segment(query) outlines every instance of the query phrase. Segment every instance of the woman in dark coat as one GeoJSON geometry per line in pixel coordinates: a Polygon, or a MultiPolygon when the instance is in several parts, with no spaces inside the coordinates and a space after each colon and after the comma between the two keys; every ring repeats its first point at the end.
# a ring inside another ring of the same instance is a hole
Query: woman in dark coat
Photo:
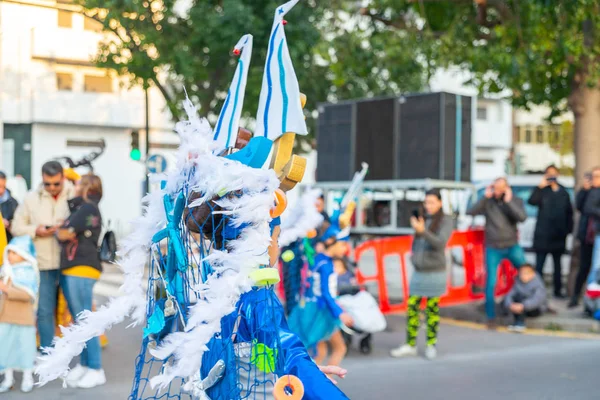
{"type": "Polygon", "coordinates": [[[562,290],[561,257],[565,252],[567,236],[573,231],[573,208],[570,196],[566,189],[557,182],[558,170],[552,166],[547,168],[545,176],[542,182],[533,192],[528,202],[539,209],[534,237],[533,247],[536,253],[536,268],[539,274],[543,277],[543,268],[547,255],[551,254],[554,264],[553,284],[554,288],[554,297],[563,298],[562,290]]]}

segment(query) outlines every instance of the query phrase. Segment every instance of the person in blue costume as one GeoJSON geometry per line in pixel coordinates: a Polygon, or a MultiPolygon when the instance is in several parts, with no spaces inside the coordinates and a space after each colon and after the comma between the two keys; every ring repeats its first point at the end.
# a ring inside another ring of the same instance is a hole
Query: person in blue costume
{"type": "MultiPolygon", "coordinates": [[[[242,295],[236,306],[236,311],[224,318],[221,323],[222,332],[209,343],[209,349],[203,357],[199,381],[204,382],[205,392],[209,399],[241,399],[261,397],[267,399],[272,398],[273,387],[278,376],[291,375],[298,377],[304,385],[304,399],[348,399],[343,393],[324,373],[344,375],[346,371],[330,367],[320,368],[311,358],[298,336],[289,329],[286,321],[283,307],[273,290],[272,286],[267,287],[255,287],[250,291],[242,295]]],[[[275,263],[279,256],[277,244],[280,219],[276,218],[271,223],[272,244],[269,250],[271,264],[275,263]]]]}
{"type": "Polygon", "coordinates": [[[313,266],[316,253],[315,248],[318,244],[320,252],[324,249],[322,243],[319,243],[319,233],[322,233],[332,224],[324,206],[325,197],[322,193],[316,200],[315,207],[318,213],[322,215],[324,221],[312,231],[307,233],[306,237],[300,238],[281,249],[282,272],[285,297],[285,306],[287,315],[290,315],[293,309],[298,305],[303,293],[306,283],[303,279],[303,271],[306,264],[309,268],[313,266]]]}
{"type": "Polygon", "coordinates": [[[351,326],[353,322],[351,317],[336,303],[338,277],[334,270],[334,259],[341,257],[345,254],[347,247],[346,243],[338,239],[340,232],[338,228],[332,225],[321,235],[320,239],[324,246],[324,251],[315,257],[314,265],[309,268],[309,287],[305,296],[304,304],[295,308],[290,316],[289,321],[292,330],[298,334],[306,346],[310,348],[316,347],[315,363],[322,364],[327,356],[327,340],[331,344],[332,352],[329,362],[330,365],[339,365],[345,356],[347,349],[339,330],[341,325],[351,326]]]}

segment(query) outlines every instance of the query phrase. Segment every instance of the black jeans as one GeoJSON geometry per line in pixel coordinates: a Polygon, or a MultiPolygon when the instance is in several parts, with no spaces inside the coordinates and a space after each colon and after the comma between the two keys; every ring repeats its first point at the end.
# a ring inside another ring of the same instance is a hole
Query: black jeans
{"type": "Polygon", "coordinates": [[[553,271],[553,277],[554,295],[559,297],[562,293],[562,266],[561,262],[562,251],[556,252],[536,252],[536,270],[543,279],[543,268],[548,254],[552,254],[554,270],[553,271]]]}
{"type": "Polygon", "coordinates": [[[538,317],[542,314],[540,309],[534,309],[536,310],[526,311],[524,313],[518,314],[513,313],[514,320],[516,325],[525,325],[525,321],[526,317],[538,317]]]}
{"type": "Polygon", "coordinates": [[[577,276],[572,297],[572,301],[577,302],[581,294],[582,289],[586,282],[591,268],[594,245],[590,244],[582,243],[580,251],[580,265],[577,276]]]}

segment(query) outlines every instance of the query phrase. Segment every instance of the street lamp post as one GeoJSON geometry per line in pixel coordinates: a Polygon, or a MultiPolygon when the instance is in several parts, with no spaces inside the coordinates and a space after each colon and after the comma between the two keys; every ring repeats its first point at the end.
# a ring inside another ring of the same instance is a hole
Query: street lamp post
{"type": "Polygon", "coordinates": [[[149,193],[150,187],[149,176],[148,163],[150,147],[150,141],[149,118],[149,99],[148,86],[145,89],[145,148],[145,166],[146,172],[145,189],[146,193],[149,193]]]}

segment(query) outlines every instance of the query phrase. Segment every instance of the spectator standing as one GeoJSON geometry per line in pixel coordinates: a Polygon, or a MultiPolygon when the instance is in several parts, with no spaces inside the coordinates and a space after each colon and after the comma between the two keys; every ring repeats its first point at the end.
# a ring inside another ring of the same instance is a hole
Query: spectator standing
{"type": "Polygon", "coordinates": [[[539,185],[534,190],[528,201],[532,206],[537,206],[539,210],[534,235],[533,247],[536,253],[536,269],[543,280],[543,269],[548,253],[552,256],[554,267],[553,279],[554,293],[555,298],[563,298],[562,289],[562,275],[561,258],[565,251],[567,236],[573,231],[573,209],[570,197],[567,191],[557,180],[559,173],[558,169],[552,165],[546,169],[544,177],[539,185]]]}
{"type": "Polygon", "coordinates": [[[9,243],[12,238],[12,236],[10,232],[11,224],[14,218],[15,212],[18,206],[17,200],[13,198],[10,192],[7,188],[7,177],[4,172],[0,171],[0,211],[2,215],[4,226],[6,230],[7,240],[9,243]]]}
{"type": "Polygon", "coordinates": [[[416,342],[419,329],[419,311],[422,299],[427,297],[427,346],[425,354],[427,359],[434,359],[437,354],[436,346],[439,323],[439,304],[440,298],[447,290],[446,253],[446,246],[453,229],[453,220],[444,214],[442,207],[441,195],[438,190],[431,190],[426,193],[424,205],[425,215],[411,216],[411,225],[415,231],[415,235],[412,247],[412,260],[415,270],[411,279],[409,292],[406,335],[407,343],[391,351],[391,357],[417,356],[416,342]]]}
{"type": "MultiPolygon", "coordinates": [[[[76,318],[84,311],[92,311],[93,299],[93,287],[100,277],[102,269],[98,248],[102,227],[102,219],[98,205],[103,195],[102,182],[98,176],[90,174],[82,176],[76,191],[76,197],[69,201],[70,215],[58,230],[57,236],[62,245],[60,262],[61,276],[61,288],[65,296],[70,313],[76,318]]],[[[68,386],[82,388],[92,388],[106,383],[106,379],[101,362],[101,347],[99,337],[95,337],[87,342],[81,356],[80,363],[71,370],[66,379],[68,386]]]]}
{"type": "Polygon", "coordinates": [[[600,216],[600,167],[593,169],[592,174],[584,179],[583,187],[577,195],[577,207],[581,214],[578,232],[578,238],[581,244],[580,257],[580,266],[577,275],[574,288],[571,299],[569,303],[569,308],[573,308],[577,306],[581,292],[588,278],[592,264],[592,259],[594,251],[594,243],[599,232],[600,216]]]}
{"type": "Polygon", "coordinates": [[[497,327],[494,295],[497,278],[498,267],[503,259],[508,259],[517,269],[525,263],[524,251],[518,243],[518,231],[517,224],[526,220],[526,214],[523,202],[520,198],[514,197],[512,190],[505,178],[497,178],[493,184],[486,188],[484,197],[480,200],[468,211],[468,215],[482,215],[486,217],[485,230],[486,262],[487,273],[486,284],[486,296],[485,307],[488,320],[488,328],[493,329],[497,327]]]}
{"type": "Polygon", "coordinates": [[[44,164],[42,168],[42,185],[28,194],[22,204],[17,208],[12,225],[11,233],[15,236],[30,236],[34,242],[40,274],[39,304],[37,312],[37,325],[41,347],[50,347],[54,338],[55,328],[55,315],[59,285],[59,277],[60,247],[54,235],[58,228],[69,215],[68,200],[74,196],[73,186],[65,180],[62,165],[54,160],[44,164]]]}

